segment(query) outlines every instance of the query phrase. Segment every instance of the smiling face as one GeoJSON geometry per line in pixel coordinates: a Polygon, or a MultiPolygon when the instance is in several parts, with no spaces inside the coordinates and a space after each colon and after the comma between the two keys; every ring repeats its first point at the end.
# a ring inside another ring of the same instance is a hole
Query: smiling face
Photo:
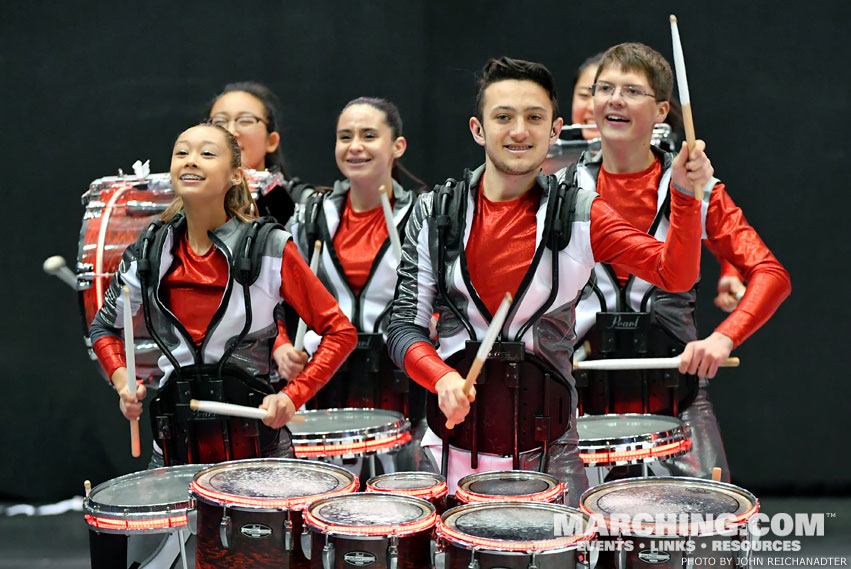
{"type": "MultiPolygon", "coordinates": [[[[593,99],[591,95],[591,89],[597,69],[597,65],[589,65],[580,74],[574,87],[572,102],[572,124],[595,124],[593,99]]],[[[589,140],[599,137],[601,133],[596,129],[582,129],[582,135],[584,139],[589,140]]]]}
{"type": "Polygon", "coordinates": [[[267,153],[275,152],[280,142],[280,135],[276,132],[268,132],[267,128],[268,118],[265,107],[262,101],[250,93],[243,91],[230,91],[219,97],[214,103],[211,109],[209,118],[213,120],[220,119],[227,122],[226,127],[236,138],[239,144],[242,155],[242,167],[258,170],[266,169],[265,159],[267,153]],[[249,126],[241,126],[238,120],[241,117],[255,117],[263,120],[249,126]]]}
{"type": "Polygon", "coordinates": [[[204,203],[223,204],[225,195],[230,188],[241,181],[242,173],[235,160],[224,131],[214,126],[200,125],[186,130],[180,134],[174,145],[170,170],[171,183],[176,193],[187,203],[199,204],[204,203]]]}
{"type": "Polygon", "coordinates": [[[368,104],[354,104],[345,109],[338,118],[335,149],[335,159],[340,172],[351,181],[357,183],[377,184],[385,183],[390,176],[394,161],[404,154],[407,145],[404,137],[394,137],[384,112],[368,104]]]}
{"type": "Polygon", "coordinates": [[[538,172],[546,156],[549,146],[555,142],[561,129],[562,118],[553,119],[553,106],[547,91],[534,81],[509,79],[495,82],[488,86],[484,93],[481,123],[477,117],[470,118],[470,126],[474,139],[485,148],[487,164],[506,175],[524,175],[538,172]]]}
{"type": "Polygon", "coordinates": [[[645,147],[649,144],[654,124],[664,122],[671,105],[666,101],[656,101],[653,97],[643,96],[637,101],[626,101],[622,94],[622,87],[628,85],[635,87],[647,93],[654,93],[645,75],[638,71],[627,71],[619,67],[605,67],[596,79],[597,83],[605,82],[616,87],[615,92],[611,97],[598,95],[593,98],[594,115],[604,143],[635,143],[645,147]]]}

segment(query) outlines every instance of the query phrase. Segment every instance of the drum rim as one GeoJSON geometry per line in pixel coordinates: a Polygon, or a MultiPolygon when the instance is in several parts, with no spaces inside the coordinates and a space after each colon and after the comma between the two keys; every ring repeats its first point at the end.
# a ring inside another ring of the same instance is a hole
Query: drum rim
{"type": "Polygon", "coordinates": [[[460,501],[470,502],[469,498],[474,498],[481,501],[498,502],[539,501],[544,497],[554,499],[565,492],[565,486],[563,482],[551,474],[525,470],[499,470],[474,473],[462,477],[457,483],[456,498],[460,501]],[[539,492],[525,494],[505,495],[483,494],[469,490],[469,485],[475,482],[494,480],[513,480],[527,479],[545,480],[551,487],[539,492]],[[458,496],[459,492],[463,496],[458,496]]]}
{"type": "Polygon", "coordinates": [[[363,408],[330,408],[318,410],[308,410],[300,412],[305,416],[306,420],[300,424],[293,424],[288,426],[295,446],[297,441],[307,443],[315,441],[322,441],[332,437],[343,439],[362,437],[381,434],[400,434],[410,430],[410,422],[399,412],[381,409],[363,408]],[[381,424],[358,430],[336,430],[299,432],[303,425],[308,425],[311,417],[321,414],[331,414],[328,412],[367,412],[386,416],[389,420],[381,424]]]}
{"type": "MultiPolygon", "coordinates": [[[[623,535],[630,535],[630,523],[623,527],[609,526],[610,519],[602,512],[591,511],[587,504],[588,499],[595,494],[605,491],[613,487],[626,486],[639,487],[643,485],[666,483],[672,482],[678,485],[687,486],[700,486],[710,488],[714,490],[723,490],[723,494],[737,498],[737,502],[743,505],[741,511],[733,512],[734,519],[727,523],[727,529],[745,526],[752,516],[759,512],[759,500],[753,493],[739,486],[729,483],[693,477],[662,476],[645,478],[641,477],[622,479],[604,483],[590,488],[583,492],[579,500],[579,510],[599,520],[611,531],[618,531],[623,535]]],[[[658,530],[664,535],[675,536],[679,534],[671,534],[670,526],[660,526],[658,530]]],[[[705,532],[699,532],[694,536],[711,536],[720,533],[713,530],[705,532]]],[[[654,527],[647,532],[652,536],[656,531],[656,525],[647,523],[647,527],[654,527]]]]}
{"type": "Polygon", "coordinates": [[[691,439],[688,427],[682,420],[676,417],[655,414],[625,413],[623,414],[583,415],[577,419],[577,431],[581,420],[592,421],[596,420],[601,421],[615,417],[622,417],[626,419],[637,419],[648,417],[674,422],[671,429],[635,435],[626,435],[621,437],[597,438],[580,438],[578,445],[581,457],[586,466],[615,466],[647,463],[670,459],[687,453],[691,447],[691,439]],[[644,457],[610,459],[612,453],[628,453],[642,450],[655,451],[644,457]],[[660,452],[665,447],[671,447],[669,452],[660,452]]]}
{"type": "Polygon", "coordinates": [[[322,462],[287,458],[269,458],[239,459],[237,460],[210,465],[197,473],[190,485],[190,491],[193,498],[215,506],[227,506],[227,508],[253,511],[258,510],[302,510],[316,499],[351,493],[359,486],[359,478],[342,467],[322,462]],[[286,498],[279,497],[269,498],[240,496],[215,490],[201,485],[198,480],[203,476],[218,470],[233,469],[246,464],[261,466],[265,464],[296,465],[307,470],[333,472],[349,480],[348,484],[326,493],[286,498]],[[212,494],[219,496],[214,498],[212,494]]]}
{"type": "Polygon", "coordinates": [[[533,552],[540,553],[556,553],[573,551],[580,547],[580,543],[592,541],[596,536],[590,515],[576,508],[556,503],[538,502],[492,501],[486,502],[463,504],[452,508],[443,513],[434,527],[438,543],[442,541],[467,549],[475,549],[481,552],[500,554],[533,552]],[[491,508],[503,508],[510,507],[545,509],[552,511],[560,510],[580,517],[585,523],[586,531],[580,534],[544,540],[505,540],[493,538],[478,538],[446,524],[453,516],[461,515],[464,511],[491,508]],[[490,547],[471,540],[465,540],[463,535],[494,546],[490,547]]]}
{"type": "Polygon", "coordinates": [[[396,536],[403,537],[420,533],[434,528],[439,520],[435,506],[425,499],[414,496],[384,492],[360,492],[324,498],[313,502],[307,506],[303,512],[303,523],[305,527],[320,534],[351,539],[359,539],[376,538],[396,536]],[[411,521],[391,526],[345,526],[319,519],[314,510],[330,502],[349,500],[361,501],[365,500],[404,501],[411,502],[425,509],[424,516],[411,521]],[[378,531],[386,528],[386,531],[378,531]]]}

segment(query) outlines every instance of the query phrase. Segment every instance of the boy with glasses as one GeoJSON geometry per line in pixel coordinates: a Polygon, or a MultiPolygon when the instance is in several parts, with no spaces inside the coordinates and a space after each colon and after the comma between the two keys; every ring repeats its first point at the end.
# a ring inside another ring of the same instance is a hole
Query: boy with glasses
{"type": "MultiPolygon", "coordinates": [[[[717,422],[706,392],[707,382],[734,349],[768,320],[790,291],[789,276],[726,192],[724,184],[713,178],[705,180],[701,217],[704,243],[721,259],[727,259],[740,273],[749,285],[737,308],[707,337],[698,341],[694,310],[696,283],[689,292],[669,294],[616,264],[599,263],[577,309],[576,333],[581,343],[584,338],[591,340],[592,358],[615,353],[620,357],[681,355],[680,374],[696,374],[700,379],[690,397],[664,407],[678,413],[685,423],[691,424],[693,448],[686,456],[661,463],[660,473],[709,477],[714,466],[722,467],[724,479],[729,481],[729,472],[717,422]],[[651,322],[638,343],[633,339],[625,355],[615,332],[604,343],[603,323],[615,321],[604,316],[613,313],[647,313],[651,322]]],[[[610,48],[603,56],[592,87],[595,120],[601,134],[603,148],[596,155],[584,154],[575,168],[560,171],[559,178],[568,175],[583,189],[594,190],[635,227],[664,241],[669,233],[669,187],[680,189],[675,173],[677,158],[650,145],[653,124],[663,122],[670,108],[673,80],[670,65],[658,52],[641,43],[625,43],[610,48]]],[[[589,388],[582,396],[585,413],[658,412],[644,389],[642,402],[625,393],[616,393],[624,379],[591,374],[589,388]],[[611,380],[615,403],[596,404],[585,394],[591,394],[598,383],[611,380]]],[[[698,139],[690,160],[705,157],[705,143],[698,139]]],[[[620,374],[633,373],[638,384],[653,377],[649,372],[616,372],[620,374]]]]}
{"type": "Polygon", "coordinates": [[[473,138],[485,150],[485,164],[419,199],[408,222],[387,344],[394,363],[431,392],[428,412],[429,430],[421,443],[449,465],[447,478],[452,492],[459,477],[482,470],[517,469],[548,471],[567,483],[574,506],[587,482],[577,448],[576,393],[570,371],[574,341],[572,315],[575,304],[597,261],[615,262],[660,286],[679,291],[691,287],[698,274],[700,205],[687,189],[711,177],[711,167],[703,154],[688,162],[684,153],[677,160],[674,178],[684,190],[672,192],[671,239],[663,243],[632,227],[593,193],[560,184],[539,172],[549,146],[555,142],[562,127],[553,77],[543,65],[507,58],[488,61],[482,71],[474,116],[468,121],[473,138]],[[475,342],[481,340],[506,291],[515,299],[476,387],[467,395],[459,370],[466,371],[475,342]],[[437,313],[437,349],[430,343],[429,324],[433,314],[437,313]],[[447,420],[457,425],[452,431],[444,427],[447,420]]]}

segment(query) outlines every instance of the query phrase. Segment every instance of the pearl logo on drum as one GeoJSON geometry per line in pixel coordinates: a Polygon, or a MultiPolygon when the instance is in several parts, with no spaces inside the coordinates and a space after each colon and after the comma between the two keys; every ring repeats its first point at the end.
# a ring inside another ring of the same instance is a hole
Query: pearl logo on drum
{"type": "Polygon", "coordinates": [[[251,539],[264,539],[272,535],[272,528],[266,525],[253,523],[245,525],[240,528],[240,532],[245,536],[251,539]]]}
{"type": "Polygon", "coordinates": [[[643,550],[638,552],[638,557],[642,562],[650,564],[661,564],[669,562],[671,558],[670,553],[664,551],[650,550],[643,550]]]}
{"type": "Polygon", "coordinates": [[[374,554],[364,551],[354,551],[346,553],[343,557],[343,560],[348,564],[357,567],[365,567],[371,565],[376,562],[377,558],[374,554]]]}

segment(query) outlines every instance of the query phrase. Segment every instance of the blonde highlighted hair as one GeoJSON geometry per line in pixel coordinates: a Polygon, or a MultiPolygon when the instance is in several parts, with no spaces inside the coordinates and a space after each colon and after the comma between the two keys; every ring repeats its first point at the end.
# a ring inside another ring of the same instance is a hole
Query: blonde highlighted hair
{"type": "MultiPolygon", "coordinates": [[[[258,217],[258,208],[249,188],[244,175],[241,182],[231,187],[225,195],[224,206],[227,213],[243,222],[248,222],[258,217]]],[[[237,141],[231,132],[224,128],[207,122],[198,125],[215,129],[223,135],[231,154],[231,168],[241,168],[241,152],[237,141]]],[[[176,196],[169,206],[161,215],[161,219],[166,222],[170,221],[175,215],[185,208],[181,197],[176,196]]]]}

